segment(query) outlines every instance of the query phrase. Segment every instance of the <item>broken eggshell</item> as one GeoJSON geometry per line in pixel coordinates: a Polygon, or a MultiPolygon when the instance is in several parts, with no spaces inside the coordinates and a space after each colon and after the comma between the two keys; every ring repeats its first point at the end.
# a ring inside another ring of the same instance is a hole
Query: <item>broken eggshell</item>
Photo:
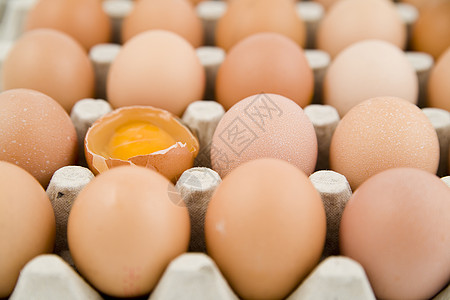
{"type": "Polygon", "coordinates": [[[101,173],[113,167],[124,165],[134,165],[146,167],[157,171],[173,182],[175,182],[184,171],[192,167],[194,159],[197,155],[199,150],[199,143],[197,139],[190,130],[179,121],[178,118],[167,111],[149,106],[129,106],[117,109],[96,121],[89,129],[86,134],[85,141],[85,150],[86,160],[90,169],[96,174],[101,173]],[[166,131],[169,135],[173,137],[176,143],[165,149],[143,155],[134,156],[126,160],[111,157],[107,148],[109,142],[113,135],[119,127],[127,123],[136,121],[141,121],[148,122],[166,131]]]}

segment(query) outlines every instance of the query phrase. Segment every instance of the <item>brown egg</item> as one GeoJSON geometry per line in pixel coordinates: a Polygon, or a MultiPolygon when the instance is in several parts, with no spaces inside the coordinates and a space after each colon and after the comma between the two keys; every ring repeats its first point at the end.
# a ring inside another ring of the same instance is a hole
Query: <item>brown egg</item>
{"type": "Polygon", "coordinates": [[[123,165],[137,165],[156,170],[174,183],[184,171],[192,167],[199,150],[199,143],[195,136],[175,117],[169,112],[151,107],[137,106],[119,108],[104,116],[93,124],[86,133],[85,146],[86,160],[91,170],[96,174],[103,172],[113,167],[123,165]]]}
{"type": "Polygon", "coordinates": [[[233,46],[243,39],[255,33],[268,32],[275,32],[286,36],[290,38],[302,47],[304,47],[306,39],[306,29],[296,10],[294,1],[290,0],[241,0],[239,1],[228,1],[228,7],[226,12],[218,21],[215,34],[216,41],[216,45],[228,51],[233,46]]]}
{"type": "Polygon", "coordinates": [[[274,33],[260,33],[251,36],[238,43],[228,54],[219,69],[216,80],[216,100],[228,109],[243,98],[263,92],[282,95],[294,101],[303,108],[311,102],[314,86],[314,78],[313,73],[302,49],[290,39],[280,34],[274,33]]]}
{"type": "Polygon", "coordinates": [[[450,1],[446,0],[439,1],[434,1],[423,8],[420,13],[419,17],[414,25],[412,35],[412,46],[414,50],[429,53],[436,59],[450,46],[450,1]]]}
{"type": "Polygon", "coordinates": [[[211,158],[212,168],[222,177],[226,176],[230,171],[245,162],[259,158],[270,157],[284,160],[296,166],[308,175],[313,172],[316,164],[318,150],[316,135],[312,124],[300,106],[289,99],[275,94],[259,94],[245,98],[232,107],[221,119],[214,133],[211,146],[211,158]]]}
{"type": "Polygon", "coordinates": [[[320,196],[304,173],[285,161],[272,159],[258,159],[239,166],[226,177],[214,193],[206,213],[205,224],[205,235],[208,254],[213,258],[232,287],[241,298],[248,299],[281,299],[287,296],[316,265],[320,258],[324,245],[326,229],[325,211],[320,196]]]}
{"type": "Polygon", "coordinates": [[[25,22],[25,30],[30,30],[40,28],[52,28],[66,33],[74,38],[87,50],[97,44],[109,42],[111,37],[111,23],[109,18],[102,7],[101,1],[95,0],[39,0],[35,6],[30,11],[25,22]]]}
{"type": "Polygon", "coordinates": [[[409,168],[398,168],[384,171],[372,177],[362,184],[354,194],[346,206],[342,217],[340,229],[340,243],[342,255],[348,256],[362,264],[378,299],[430,299],[450,282],[450,234],[448,230],[450,226],[450,189],[438,177],[422,170],[409,168]]]}
{"type": "Polygon", "coordinates": [[[317,33],[317,44],[318,48],[327,52],[333,57],[345,48],[356,42],[367,39],[379,39],[384,40],[393,44],[400,48],[404,48],[406,43],[406,27],[399,14],[396,9],[395,5],[389,0],[369,0],[365,1],[355,0],[343,0],[335,3],[327,12],[325,16],[320,23],[317,33]]]}
{"type": "Polygon", "coordinates": [[[149,293],[156,284],[170,261],[187,250],[190,236],[190,224],[188,211],[180,195],[176,193],[173,184],[156,172],[143,167],[131,166],[122,166],[108,171],[97,176],[80,192],[73,205],[68,222],[68,238],[69,248],[77,269],[97,289],[111,296],[118,297],[134,297],[149,293]]]}
{"type": "Polygon", "coordinates": [[[450,77],[450,46],[440,57],[436,63],[430,74],[428,85],[428,97],[427,101],[429,106],[444,109],[450,112],[450,85],[448,81],[450,77]]]}
{"type": "Polygon", "coordinates": [[[176,33],[184,38],[191,43],[193,47],[200,47],[203,43],[203,27],[200,19],[197,15],[195,10],[191,3],[187,0],[139,0],[136,4],[132,12],[124,19],[122,27],[122,42],[126,42],[131,38],[139,33],[152,29],[164,29],[176,33]]]}
{"type": "Polygon", "coordinates": [[[330,146],[330,168],[346,176],[353,190],[370,177],[386,169],[398,167],[413,167],[425,170],[435,175],[438,167],[440,150],[436,131],[426,116],[417,106],[399,98],[391,97],[379,97],[366,100],[349,111],[339,123],[333,135],[330,146]]]}
{"type": "Polygon", "coordinates": [[[0,96],[0,140],[0,160],[11,162],[21,167],[30,173],[46,188],[54,172],[61,167],[75,163],[77,152],[77,138],[75,129],[69,116],[59,104],[51,98],[37,91],[22,89],[4,91],[0,96]]]}
{"type": "Polygon", "coordinates": [[[351,108],[365,100],[373,97],[386,96],[395,96],[405,99],[414,104],[418,102],[418,79],[415,71],[412,65],[405,55],[404,52],[389,43],[379,40],[366,40],[354,44],[345,49],[333,60],[326,73],[323,85],[323,102],[336,108],[342,118],[351,108]]]}
{"type": "Polygon", "coordinates": [[[61,104],[68,113],[78,100],[85,98],[89,98],[94,96],[94,85],[95,81],[93,68],[86,52],[73,38],[61,32],[51,29],[37,29],[26,33],[16,42],[3,63],[3,89],[25,88],[32,89],[45,93],[61,104]]]}
{"type": "Polygon", "coordinates": [[[138,105],[148,105],[167,110],[179,117],[190,103],[202,99],[205,87],[205,72],[194,49],[186,40],[174,33],[162,30],[150,30],[137,35],[125,44],[111,65],[107,80],[107,95],[109,101],[114,108],[125,106],[138,105]]]}
{"type": "Polygon", "coordinates": [[[6,162],[0,161],[0,237],[1,241],[0,254],[0,298],[8,297],[12,292],[18,278],[20,271],[26,263],[38,255],[51,252],[54,246],[55,232],[55,220],[53,210],[50,201],[41,185],[31,175],[21,168],[17,166],[6,162]]]}

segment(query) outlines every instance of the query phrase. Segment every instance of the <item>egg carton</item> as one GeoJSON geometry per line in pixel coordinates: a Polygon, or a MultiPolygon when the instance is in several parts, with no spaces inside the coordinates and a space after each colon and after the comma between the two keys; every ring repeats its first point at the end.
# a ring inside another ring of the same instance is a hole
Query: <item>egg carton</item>
{"type": "MultiPolygon", "coordinates": [[[[332,135],[340,119],[334,107],[321,104],[321,89],[323,77],[330,62],[329,54],[319,50],[307,49],[305,54],[314,72],[315,86],[313,104],[303,109],[315,127],[319,150],[316,172],[311,175],[310,179],[322,197],[327,217],[327,235],[321,262],[287,299],[376,299],[362,266],[349,258],[339,256],[338,237],[340,219],[346,203],[353,194],[344,175],[329,170],[328,153],[332,135]]],[[[201,150],[195,161],[195,167],[184,172],[176,184],[176,188],[186,202],[191,218],[191,239],[188,252],[172,261],[148,299],[238,299],[211,258],[206,255],[203,226],[206,209],[212,194],[221,181],[219,175],[212,170],[208,147],[217,124],[225,112],[218,102],[208,101],[200,101],[190,104],[181,120],[199,137],[201,150]]],[[[76,271],[67,246],[67,222],[70,209],[78,194],[95,176],[86,167],[86,163],[82,158],[77,166],[66,166],[55,172],[47,189],[48,194],[55,212],[56,226],[55,254],[37,256],[24,267],[10,299],[101,299],[105,297],[92,288],[76,271]]],[[[97,99],[82,99],[72,109],[71,117],[78,134],[80,157],[84,157],[83,143],[86,132],[93,122],[112,110],[105,98],[106,77],[111,63],[120,50],[119,39],[122,19],[134,8],[132,0],[107,0],[102,3],[113,23],[114,43],[94,46],[89,53],[96,75],[97,99]]],[[[215,78],[219,67],[225,57],[225,51],[213,46],[215,24],[226,10],[226,1],[203,1],[197,7],[197,13],[203,21],[207,46],[198,48],[197,53],[206,71],[207,81],[205,99],[213,99],[215,78]]],[[[23,17],[37,0],[0,1],[0,14],[6,6],[9,13],[5,14],[0,29],[0,65],[15,39],[22,33],[23,17]]],[[[450,136],[450,113],[444,110],[423,107],[423,112],[427,115],[437,132],[440,144],[441,158],[438,176],[448,175],[447,165],[450,136]]],[[[317,25],[324,14],[323,7],[313,2],[298,2],[297,9],[305,22],[308,33],[307,48],[314,48],[317,25]]],[[[408,59],[413,63],[419,79],[420,93],[419,105],[424,105],[427,78],[434,61],[427,53],[406,52],[408,59]]],[[[418,15],[414,7],[404,4],[397,4],[400,14],[410,30],[418,15]]],[[[450,285],[433,299],[437,300],[450,299],[450,285]]],[[[450,187],[450,175],[441,179],[450,187]]]]}
{"type": "MultiPolygon", "coordinates": [[[[221,179],[215,171],[203,165],[209,161],[204,159],[195,163],[202,166],[187,169],[177,181],[176,188],[186,203],[191,218],[191,238],[188,252],[178,257],[171,262],[148,299],[238,299],[214,262],[206,253],[203,224],[208,204],[221,179]]],[[[55,172],[46,191],[55,210],[56,230],[55,254],[41,255],[30,261],[22,270],[19,279],[10,299],[100,299],[104,297],[88,284],[76,271],[68,249],[67,238],[67,221],[71,207],[78,194],[94,177],[90,170],[81,166],[66,166],[55,172]]],[[[310,176],[310,180],[321,196],[325,208],[327,220],[327,234],[321,262],[287,299],[376,299],[363,268],[356,261],[339,255],[338,237],[340,220],[345,206],[353,193],[344,175],[328,170],[318,170],[310,176]]],[[[209,145],[214,131],[224,111],[218,103],[209,101],[199,101],[191,104],[181,119],[195,131],[199,133],[200,144],[209,145]]],[[[326,159],[329,142],[339,120],[339,116],[333,107],[321,105],[311,105],[305,108],[305,112],[314,125],[319,144],[323,151],[320,155],[318,164],[326,159]]],[[[103,100],[84,99],[78,102],[72,114],[72,119],[78,128],[84,128],[109,111],[109,104],[103,100]]],[[[424,110],[439,134],[450,138],[450,112],[428,108],[424,110]]],[[[447,286],[434,300],[450,299],[450,286],[447,286]]],[[[450,186],[450,175],[442,179],[450,186]]]]}
{"type": "MultiPolygon", "coordinates": [[[[204,218],[207,206],[214,191],[221,181],[217,173],[207,167],[195,167],[184,172],[176,184],[176,188],[185,201],[191,217],[192,235],[190,243],[190,252],[182,255],[171,262],[149,299],[238,299],[235,295],[213,261],[204,253],[206,249],[203,228],[204,218]]],[[[68,166],[60,169],[53,176],[47,189],[47,193],[54,208],[57,227],[55,252],[59,255],[42,255],[29,262],[22,271],[15,289],[10,299],[29,299],[33,297],[37,299],[101,299],[101,295],[86,283],[75,270],[68,249],[66,233],[70,207],[83,187],[94,177],[89,169],[79,166],[68,166]]],[[[290,295],[287,299],[375,299],[364,271],[358,263],[348,258],[338,256],[338,235],[340,219],[346,203],[352,195],[348,182],[344,176],[332,171],[319,170],[311,175],[310,179],[322,197],[327,217],[327,234],[323,255],[324,259],[301,285],[290,295]]],[[[193,102],[182,118],[188,125],[201,131],[202,144],[208,144],[223,112],[220,106],[214,102],[193,102]]],[[[336,111],[331,107],[319,105],[311,105],[304,110],[313,123],[317,133],[319,145],[327,145],[339,119],[336,111]]],[[[102,100],[88,100],[81,100],[73,111],[90,116],[77,118],[84,124],[80,128],[87,126],[96,119],[93,112],[99,117],[107,111],[108,103],[102,100]]],[[[428,114],[437,131],[445,132],[449,137],[450,123],[450,114],[446,119],[440,110],[433,110],[428,114]]],[[[448,299],[450,287],[434,299],[448,299]]],[[[449,177],[442,179],[450,185],[449,177]]]]}
{"type": "MultiPolygon", "coordinates": [[[[184,172],[177,182],[176,187],[186,203],[191,219],[191,239],[188,252],[175,259],[168,267],[149,299],[238,299],[213,261],[206,254],[203,225],[207,207],[213,193],[221,181],[218,174],[206,166],[211,164],[207,153],[201,152],[201,159],[195,162],[197,166],[184,172]]],[[[29,262],[22,271],[18,283],[10,299],[29,299],[30,295],[40,299],[100,299],[102,296],[86,283],[74,269],[67,242],[67,222],[71,206],[79,193],[94,177],[90,170],[81,166],[66,166],[55,172],[46,191],[55,210],[56,230],[55,255],[42,255],[29,262]]],[[[310,179],[322,198],[327,216],[327,234],[321,262],[303,283],[290,295],[287,299],[375,299],[374,295],[364,271],[358,263],[348,258],[339,256],[338,236],[340,220],[345,206],[352,194],[349,184],[344,176],[333,171],[319,170],[311,175],[310,179]]],[[[225,110],[215,101],[197,101],[189,106],[182,118],[183,122],[198,134],[199,140],[204,149],[210,144],[214,131],[225,110]]],[[[327,166],[329,145],[334,131],[339,121],[339,116],[332,106],[314,104],[305,108],[305,112],[313,124],[318,138],[319,152],[318,166],[327,166]]],[[[103,100],[84,99],[78,102],[72,111],[71,117],[81,137],[88,127],[97,119],[111,110],[108,103],[103,100]]],[[[443,143],[440,151],[448,151],[448,139],[450,135],[450,113],[439,109],[425,108],[423,110],[430,120],[443,143]]],[[[449,287],[434,299],[449,299],[449,287]]],[[[450,187],[450,176],[442,178],[450,187]]]]}
{"type": "MultiPolygon", "coordinates": [[[[233,300],[238,298],[231,289],[212,260],[207,255],[200,253],[190,253],[179,256],[170,263],[158,284],[148,299],[153,300],[162,299],[166,300],[199,299],[233,300]]],[[[56,255],[41,255],[30,261],[23,269],[16,288],[10,298],[11,300],[32,299],[65,299],[70,300],[81,299],[92,300],[103,299],[101,295],[86,283],[66,262],[56,255]]],[[[286,300],[311,299],[358,299],[363,300],[375,298],[363,269],[358,263],[348,258],[340,256],[332,256],[321,262],[295,291],[286,300]]],[[[440,293],[432,300],[450,300],[450,286],[440,293]]]]}

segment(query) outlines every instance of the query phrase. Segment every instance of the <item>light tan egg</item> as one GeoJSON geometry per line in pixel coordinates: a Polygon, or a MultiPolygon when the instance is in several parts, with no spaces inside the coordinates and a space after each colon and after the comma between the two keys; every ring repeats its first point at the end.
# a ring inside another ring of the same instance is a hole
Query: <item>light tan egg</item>
{"type": "MultiPolygon", "coordinates": [[[[311,0],[320,4],[327,10],[333,5],[340,0],[311,0]]],[[[430,1],[430,0],[404,0],[401,2],[421,2],[430,1]]],[[[399,1],[392,0],[388,0],[393,2],[397,2],[399,1]]]]}
{"type": "Polygon", "coordinates": [[[242,164],[225,177],[213,195],[206,212],[205,225],[205,235],[208,254],[213,258],[235,292],[243,299],[284,299],[318,263],[324,246],[326,229],[325,211],[320,196],[306,175],[296,167],[282,160],[263,158],[242,164]]]}
{"type": "Polygon", "coordinates": [[[25,30],[31,30],[39,28],[52,28],[66,33],[75,39],[87,50],[97,44],[109,42],[111,37],[111,23],[109,18],[102,7],[101,1],[95,0],[39,0],[33,8],[29,12],[25,22],[25,30]]]}
{"type": "Polygon", "coordinates": [[[233,46],[243,39],[255,33],[268,32],[274,32],[282,34],[290,38],[302,47],[304,47],[306,39],[306,28],[295,7],[295,2],[291,0],[240,0],[238,1],[228,1],[228,7],[226,12],[218,21],[215,34],[216,41],[216,45],[228,51],[233,46]]]}
{"type": "Polygon", "coordinates": [[[333,135],[330,146],[330,163],[331,169],[345,176],[354,190],[370,177],[389,168],[404,167],[419,168],[435,175],[438,168],[440,152],[439,143],[436,132],[428,118],[417,106],[399,98],[391,97],[377,97],[365,101],[351,109],[340,121],[333,135]]]}
{"type": "Polygon", "coordinates": [[[379,39],[389,42],[402,49],[406,46],[406,26],[402,20],[394,4],[388,0],[343,0],[337,2],[329,9],[324,17],[321,21],[317,33],[317,47],[327,52],[333,57],[347,47],[356,42],[368,39],[379,39]]]}
{"type": "Polygon", "coordinates": [[[187,251],[190,237],[190,226],[189,213],[182,199],[171,182],[156,172],[143,167],[131,166],[124,166],[112,169],[97,176],[80,192],[73,205],[68,222],[68,240],[70,252],[78,270],[94,287],[110,296],[119,297],[135,297],[147,294],[154,288],[170,261],[187,251]]]}
{"type": "Polygon", "coordinates": [[[136,35],[147,30],[156,29],[168,30],[181,36],[191,43],[192,46],[196,48],[203,44],[203,27],[200,19],[197,15],[194,6],[187,0],[141,0],[136,2],[135,6],[131,13],[124,19],[122,26],[122,42],[124,43],[136,35]]]}
{"type": "Polygon", "coordinates": [[[206,82],[205,71],[193,47],[184,39],[175,33],[163,30],[149,30],[134,37],[124,45],[110,67],[107,80],[107,97],[111,105],[115,108],[134,105],[147,105],[167,110],[180,117],[190,103],[202,99],[206,82]]]}
{"type": "Polygon", "coordinates": [[[0,160],[7,161],[22,167],[32,175],[46,188],[54,172],[61,167],[75,163],[77,156],[77,135],[73,124],[69,116],[57,102],[48,96],[36,91],[24,89],[7,90],[0,94],[0,140],[0,160]]]}
{"type": "Polygon", "coordinates": [[[197,155],[199,150],[199,143],[195,136],[174,116],[168,112],[157,108],[141,106],[132,106],[117,109],[98,120],[89,128],[85,140],[85,152],[88,165],[95,174],[101,173],[113,167],[124,165],[137,165],[156,170],[174,183],[182,173],[193,166],[194,159],[197,155]]]}
{"type": "Polygon", "coordinates": [[[53,210],[50,201],[42,187],[37,180],[24,170],[16,165],[4,161],[0,161],[0,237],[1,241],[0,248],[0,298],[8,297],[14,289],[21,270],[28,261],[41,254],[53,252],[55,234],[55,220],[53,210]]]}
{"type": "Polygon", "coordinates": [[[86,52],[73,38],[66,34],[52,29],[37,29],[25,33],[17,40],[8,54],[3,64],[2,75],[3,88],[7,89],[26,88],[36,90],[46,94],[54,99],[63,106],[65,110],[69,113],[75,102],[84,98],[92,98],[94,95],[94,88],[95,81],[93,68],[86,52]]]}
{"type": "Polygon", "coordinates": [[[378,299],[430,299],[449,283],[450,275],[450,234],[447,230],[450,226],[450,189],[437,176],[416,168],[397,168],[384,171],[371,177],[358,188],[344,209],[340,229],[340,246],[342,254],[359,262],[364,268],[373,289],[378,299]]]}
{"type": "Polygon", "coordinates": [[[402,98],[414,104],[418,102],[418,93],[419,91],[417,75],[412,65],[403,52],[397,47],[387,42],[380,40],[365,40],[353,44],[342,51],[331,63],[326,72],[323,84],[323,102],[336,108],[342,118],[352,107],[353,107],[365,100],[370,98],[382,96],[393,96],[402,98]]]}

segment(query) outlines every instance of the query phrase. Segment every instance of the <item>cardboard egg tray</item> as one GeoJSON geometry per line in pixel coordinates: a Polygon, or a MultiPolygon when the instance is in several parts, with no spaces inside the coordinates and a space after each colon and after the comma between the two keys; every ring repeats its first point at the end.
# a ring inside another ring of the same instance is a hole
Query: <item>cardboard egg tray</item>
{"type": "MultiPolygon", "coordinates": [[[[203,226],[206,208],[215,189],[222,182],[219,176],[212,168],[208,149],[215,129],[225,111],[221,105],[213,101],[198,101],[190,104],[181,120],[198,136],[201,147],[193,168],[185,171],[175,186],[185,201],[191,217],[191,239],[188,253],[182,255],[172,261],[152,293],[141,299],[238,299],[211,258],[206,255],[203,226]]],[[[346,203],[353,194],[344,175],[328,170],[328,154],[331,138],[340,118],[333,106],[321,105],[321,93],[322,79],[330,62],[330,56],[323,51],[311,49],[306,51],[306,55],[314,72],[315,88],[313,103],[304,109],[314,126],[318,140],[319,154],[315,173],[311,174],[310,179],[322,197],[327,217],[327,235],[321,262],[287,299],[376,299],[361,265],[347,257],[339,256],[338,236],[340,219],[346,203]]],[[[57,228],[54,254],[37,256],[24,267],[10,299],[110,299],[90,286],[75,270],[67,244],[67,222],[70,208],[81,189],[94,177],[82,158],[77,166],[66,166],[55,172],[47,189],[47,193],[54,208],[57,228]]],[[[219,1],[204,1],[197,6],[197,11],[204,24],[206,46],[197,49],[197,53],[206,71],[207,81],[205,99],[213,99],[215,77],[218,69],[226,54],[222,49],[212,46],[215,23],[226,9],[226,3],[219,1]]],[[[23,18],[36,0],[22,0],[4,1],[0,2],[0,14],[3,18],[0,27],[0,64],[15,40],[22,32],[23,18]]],[[[112,110],[107,101],[96,99],[82,99],[72,108],[71,117],[78,134],[81,158],[85,156],[82,147],[87,129],[99,118],[112,110]]],[[[441,150],[441,160],[438,174],[450,187],[450,177],[447,163],[450,137],[450,112],[433,108],[422,108],[438,133],[441,150]]],[[[119,44],[101,44],[91,49],[90,55],[96,74],[97,97],[104,100],[106,76],[110,65],[120,49],[119,44]]],[[[308,37],[307,48],[313,48],[315,32],[318,23],[324,13],[323,8],[315,2],[298,2],[298,9],[307,25],[308,37]]],[[[424,103],[427,76],[434,62],[426,53],[408,52],[408,57],[416,69],[420,84],[420,103],[424,103]]],[[[132,8],[133,3],[129,0],[105,0],[104,7],[113,21],[115,42],[119,35],[121,21],[132,8]]],[[[417,17],[417,12],[413,7],[401,4],[399,10],[408,25],[412,25],[417,17]]],[[[450,300],[450,286],[447,286],[434,300],[450,300]]]]}

